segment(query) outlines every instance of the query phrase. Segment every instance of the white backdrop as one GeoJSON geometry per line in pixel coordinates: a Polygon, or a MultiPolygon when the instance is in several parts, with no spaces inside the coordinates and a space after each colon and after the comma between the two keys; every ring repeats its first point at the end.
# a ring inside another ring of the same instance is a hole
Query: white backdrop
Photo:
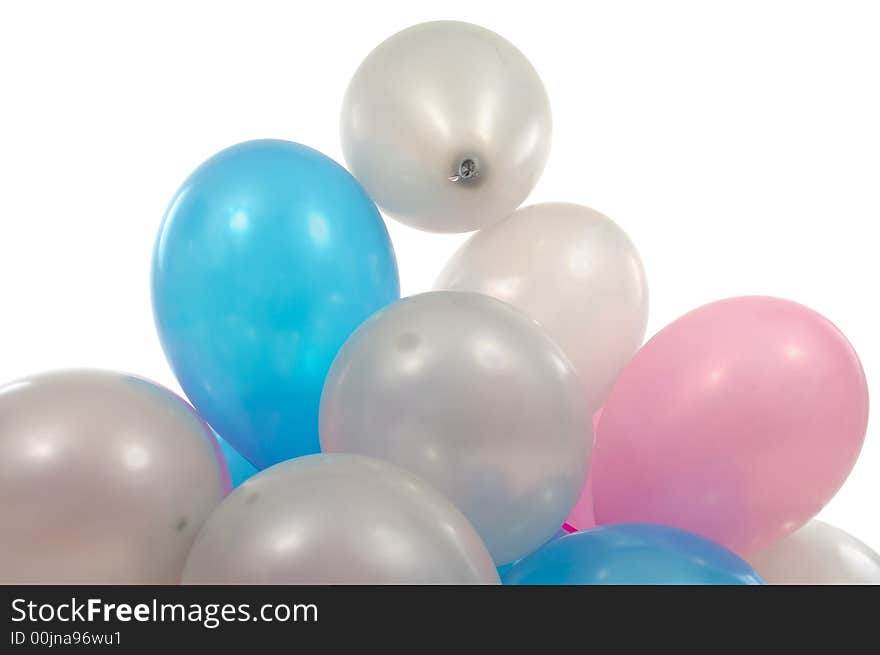
{"type": "MultiPolygon", "coordinates": [[[[0,380],[51,368],[93,366],[137,372],[177,388],[154,333],[149,296],[149,266],[153,240],[168,199],[190,171],[213,152],[242,140],[269,136],[300,141],[341,160],[337,129],[340,100],[358,62],[385,37],[413,23],[439,18],[474,21],[509,38],[529,57],[545,81],[554,110],[554,140],[549,165],[528,203],[556,200],[589,204],[622,224],[641,251],[651,287],[649,335],[694,306],[726,296],[757,293],[783,296],[809,305],[834,321],[857,347],[872,387],[880,389],[880,305],[877,298],[880,184],[880,6],[870,2],[695,1],[533,2],[374,0],[370,2],[51,2],[38,1],[0,4],[0,380]]],[[[880,550],[880,524],[874,503],[880,495],[880,438],[872,425],[857,469],[822,516],[880,550]]],[[[463,236],[420,233],[389,220],[406,295],[426,290],[463,236]]]]}

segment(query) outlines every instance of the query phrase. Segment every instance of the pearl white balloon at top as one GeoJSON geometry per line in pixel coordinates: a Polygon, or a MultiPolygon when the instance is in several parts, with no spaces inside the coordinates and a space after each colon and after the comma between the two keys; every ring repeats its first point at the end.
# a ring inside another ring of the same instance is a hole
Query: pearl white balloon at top
{"type": "Polygon", "coordinates": [[[319,454],[287,460],[263,471],[241,484],[210,516],[194,545],[182,580],[188,584],[496,584],[500,581],[491,557],[472,526],[452,503],[423,481],[390,463],[356,455],[340,454],[319,454]]]}
{"type": "Polygon", "coordinates": [[[537,549],[559,529],[584,485],[592,439],[590,419],[575,371],[557,345],[530,318],[507,304],[484,295],[453,292],[432,292],[404,299],[377,312],[353,333],[336,357],[325,382],[318,421],[323,452],[355,452],[391,461],[421,476],[452,500],[472,522],[499,565],[513,561],[537,549]]]}
{"type": "Polygon", "coordinates": [[[35,376],[0,386],[0,583],[105,584],[178,584],[187,555],[198,529],[229,488],[229,478],[210,430],[184,401],[166,389],[136,377],[104,371],[66,371],[35,376]]]}
{"type": "Polygon", "coordinates": [[[480,292],[511,303],[537,320],[565,351],[580,375],[584,397],[592,411],[600,408],[617,376],[642,343],[648,316],[648,288],[639,254],[627,235],[609,218],[590,208],[568,203],[546,203],[520,209],[501,222],[474,235],[455,253],[436,281],[435,288],[480,292]]]}
{"type": "Polygon", "coordinates": [[[344,99],[341,118],[342,147],[348,166],[382,210],[398,220],[416,228],[438,232],[462,232],[483,228],[503,218],[523,202],[541,175],[549,153],[552,121],[549,103],[543,84],[529,61],[507,40],[484,28],[462,22],[440,21],[416,25],[391,36],[368,55],[353,77],[344,99]]]}
{"type": "Polygon", "coordinates": [[[880,555],[865,544],[842,530],[818,520],[812,520],[798,530],[766,549],[749,558],[751,564],[768,584],[880,584],[880,555]]]}

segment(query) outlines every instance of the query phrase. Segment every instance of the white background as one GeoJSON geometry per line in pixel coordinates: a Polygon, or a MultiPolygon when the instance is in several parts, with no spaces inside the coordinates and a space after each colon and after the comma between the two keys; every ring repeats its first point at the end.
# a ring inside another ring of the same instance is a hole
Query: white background
{"type": "MultiPolygon", "coordinates": [[[[694,306],[726,296],[757,293],[783,296],[809,305],[832,319],[854,343],[873,389],[880,389],[880,312],[878,308],[880,184],[880,6],[871,2],[650,2],[490,2],[477,0],[334,2],[34,2],[0,4],[0,380],[48,369],[86,365],[132,371],[177,388],[153,330],[149,293],[149,266],[153,240],[166,204],[187,173],[215,151],[242,140],[271,136],[303,142],[339,160],[338,111],[348,80],[362,58],[385,37],[413,23],[442,18],[476,22],[511,39],[531,60],[545,81],[554,110],[554,141],[549,165],[529,201],[568,201],[591,205],[622,224],[641,251],[652,290],[649,335],[694,306]]],[[[861,458],[848,482],[822,516],[880,550],[880,434],[871,426],[861,458]]],[[[463,236],[420,233],[390,221],[405,295],[426,290],[463,236]]]]}

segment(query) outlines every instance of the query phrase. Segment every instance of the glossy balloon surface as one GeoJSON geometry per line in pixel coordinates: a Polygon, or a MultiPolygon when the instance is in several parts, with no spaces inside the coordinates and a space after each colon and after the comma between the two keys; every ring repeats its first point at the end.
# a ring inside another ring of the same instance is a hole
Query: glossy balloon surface
{"type": "Polygon", "coordinates": [[[184,584],[498,584],[498,576],[489,553],[469,522],[445,497],[418,478],[386,462],[349,454],[322,454],[285,461],[259,473],[234,490],[208,520],[195,543],[186,566],[184,584]]]}
{"type": "Polygon", "coordinates": [[[750,562],[768,584],[831,585],[871,584],[880,586],[880,555],[858,539],[840,529],[818,520],[812,520],[789,536],[750,557],[750,562]]]}
{"type": "Polygon", "coordinates": [[[531,319],[508,305],[484,295],[453,292],[432,292],[408,298],[381,310],[356,331],[341,350],[328,375],[321,406],[321,441],[324,452],[355,452],[391,461],[417,474],[448,496],[474,524],[498,564],[510,562],[536,549],[558,530],[582,490],[592,437],[589,414],[579,392],[578,377],[560,349],[531,319]]]}
{"type": "Polygon", "coordinates": [[[576,532],[549,543],[511,568],[503,577],[504,584],[515,585],[751,585],[762,584],[762,580],[747,563],[720,545],[692,533],[665,526],[645,524],[621,524],[576,532]]]}
{"type": "Polygon", "coordinates": [[[480,292],[508,302],[533,317],[563,349],[580,375],[584,398],[592,410],[600,408],[617,376],[643,342],[648,313],[648,288],[639,254],[626,234],[607,217],[587,207],[564,203],[547,203],[520,209],[501,222],[475,234],[452,257],[436,281],[435,288],[480,292]]]}
{"type": "Polygon", "coordinates": [[[649,522],[673,525],[702,534],[745,556],[778,541],[814,516],[845,481],[859,453],[866,431],[868,404],[866,381],[856,353],[841,332],[821,315],[797,303],[770,297],[740,297],[715,302],[692,311],[662,330],[641,349],[618,379],[602,411],[591,468],[596,523],[649,522]]]}
{"type": "Polygon", "coordinates": [[[323,379],[340,345],[366,317],[399,296],[396,262],[384,223],[364,190],[341,166],[315,150],[284,140],[249,141],[226,149],[202,164],[184,183],[170,205],[155,246],[152,275],[154,312],[161,343],[184,391],[209,424],[247,459],[260,468],[287,458],[318,451],[317,415],[323,379]]]}
{"type": "Polygon", "coordinates": [[[439,21],[413,26],[390,37],[371,52],[355,73],[345,96],[341,120],[341,137],[346,163],[381,208],[396,219],[419,229],[440,232],[462,232],[483,228],[503,218],[521,204],[540,178],[549,152],[551,136],[551,112],[544,86],[531,64],[511,43],[489,30],[463,22],[439,21]]]}
{"type": "Polygon", "coordinates": [[[186,402],[167,390],[137,377],[102,371],[67,371],[33,376],[0,386],[0,583],[57,584],[178,584],[187,554],[200,526],[229,489],[228,475],[211,432],[186,402]]]}

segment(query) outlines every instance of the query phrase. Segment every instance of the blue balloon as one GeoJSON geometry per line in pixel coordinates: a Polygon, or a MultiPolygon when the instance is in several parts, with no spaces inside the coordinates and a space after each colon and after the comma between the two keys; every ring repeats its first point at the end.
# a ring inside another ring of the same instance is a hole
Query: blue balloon
{"type": "Polygon", "coordinates": [[[259,470],[243,457],[225,440],[215,433],[219,446],[227,464],[230,475],[232,488],[236,487],[249,478],[257,473],[259,470]]]}
{"type": "MultiPolygon", "coordinates": [[[[500,578],[503,577],[510,569],[523,559],[522,557],[521,559],[496,567],[500,578]]],[[[545,544],[556,540],[569,534],[567,530],[561,527],[545,544]]]]}
{"type": "Polygon", "coordinates": [[[513,585],[756,585],[764,583],[756,572],[743,560],[722,546],[695,534],[672,527],[648,524],[618,524],[599,527],[571,534],[549,543],[520,561],[502,577],[503,584],[513,585]]]}
{"type": "Polygon", "coordinates": [[[338,349],[359,324],[377,310],[399,298],[399,281],[395,256],[382,217],[359,183],[335,161],[306,146],[277,139],[246,142],[223,150],[202,164],[184,183],[170,203],[154,248],[152,275],[153,310],[161,343],[181,386],[200,414],[240,453],[260,469],[289,458],[319,452],[318,409],[324,378],[338,349]]]}

